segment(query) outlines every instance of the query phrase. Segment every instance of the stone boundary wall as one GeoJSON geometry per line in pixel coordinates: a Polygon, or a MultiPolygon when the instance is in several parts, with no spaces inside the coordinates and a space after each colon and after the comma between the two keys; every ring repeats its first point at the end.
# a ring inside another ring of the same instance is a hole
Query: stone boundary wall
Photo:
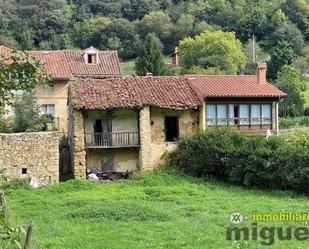
{"type": "Polygon", "coordinates": [[[60,135],[54,132],[33,132],[29,133],[22,133],[6,134],[0,133],[0,169],[6,169],[6,173],[9,177],[16,178],[27,178],[36,177],[39,182],[39,186],[51,184],[59,182],[59,149],[60,135]]]}

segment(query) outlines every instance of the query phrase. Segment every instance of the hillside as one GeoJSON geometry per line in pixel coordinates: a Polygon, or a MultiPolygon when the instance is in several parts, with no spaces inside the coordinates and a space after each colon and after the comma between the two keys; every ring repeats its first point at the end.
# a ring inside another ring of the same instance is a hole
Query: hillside
{"type": "Polygon", "coordinates": [[[52,49],[79,48],[83,49],[92,45],[101,49],[117,49],[121,57],[127,59],[135,57],[140,43],[148,33],[155,33],[161,40],[165,54],[171,54],[180,40],[187,36],[193,36],[205,30],[215,30],[234,31],[244,45],[254,35],[261,44],[262,48],[271,53],[280,41],[288,39],[288,46],[298,54],[297,47],[302,46],[299,39],[309,40],[309,28],[308,24],[309,12],[309,3],[305,0],[273,0],[269,1],[263,0],[254,1],[226,0],[191,0],[187,1],[165,0],[99,0],[72,1],[64,0],[44,0],[40,1],[32,0],[25,1],[11,0],[0,0],[0,44],[27,50],[38,49],[52,49]]]}

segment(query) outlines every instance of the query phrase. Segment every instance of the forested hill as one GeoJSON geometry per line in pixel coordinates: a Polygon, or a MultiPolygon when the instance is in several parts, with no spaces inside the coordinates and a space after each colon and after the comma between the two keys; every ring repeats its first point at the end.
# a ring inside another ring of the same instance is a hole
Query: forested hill
{"type": "Polygon", "coordinates": [[[281,52],[292,57],[300,55],[305,42],[309,40],[309,0],[182,0],[66,0],[0,0],[0,44],[23,49],[43,49],[85,48],[91,45],[101,49],[117,49],[121,58],[126,59],[136,57],[137,48],[147,33],[155,33],[160,39],[164,47],[164,53],[169,54],[183,37],[196,35],[207,29],[214,30],[235,31],[237,37],[245,44],[251,36],[255,35],[261,47],[265,49],[267,53],[281,52]]]}

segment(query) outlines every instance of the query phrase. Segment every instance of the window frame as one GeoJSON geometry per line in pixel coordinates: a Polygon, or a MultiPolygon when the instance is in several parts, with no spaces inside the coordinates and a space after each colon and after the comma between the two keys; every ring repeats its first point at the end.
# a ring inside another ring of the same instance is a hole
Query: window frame
{"type": "Polygon", "coordinates": [[[45,115],[52,115],[55,119],[56,108],[55,104],[42,104],[41,107],[42,113],[45,115]],[[53,113],[48,113],[47,111],[49,106],[53,106],[53,113]],[[46,113],[44,110],[45,107],[46,113]]]}
{"type": "Polygon", "coordinates": [[[91,65],[95,65],[98,64],[98,54],[96,53],[87,53],[87,64],[91,65]],[[91,59],[91,63],[90,61],[91,59]]]}
{"type": "Polygon", "coordinates": [[[204,104],[206,104],[205,113],[205,118],[206,118],[205,122],[206,126],[213,127],[221,127],[225,126],[238,127],[238,128],[243,127],[255,127],[259,126],[262,128],[263,125],[268,125],[272,127],[273,123],[272,102],[234,102],[230,101],[232,102],[208,102],[204,104]],[[218,118],[218,105],[226,105],[226,118],[218,118]],[[207,107],[207,106],[211,105],[215,105],[215,118],[208,118],[207,107]],[[247,105],[248,107],[248,116],[246,117],[240,117],[240,105],[247,105]],[[260,117],[252,117],[252,106],[254,105],[259,105],[260,111],[260,117]],[[238,109],[238,117],[231,117],[230,114],[230,105],[234,105],[233,110],[236,106],[238,109]],[[270,116],[269,117],[263,116],[263,105],[268,105],[269,107],[269,112],[270,116]],[[253,118],[254,119],[258,118],[259,119],[259,123],[257,124],[253,124],[252,119],[253,118]],[[248,120],[248,124],[241,124],[241,119],[246,119],[248,120]],[[221,120],[226,120],[226,124],[222,125],[221,125],[217,122],[221,120]],[[215,121],[215,125],[209,125],[209,121],[213,122],[214,121],[215,121]],[[265,119],[270,121],[270,123],[264,123],[265,119]],[[234,124],[229,123],[232,119],[234,124]]]}

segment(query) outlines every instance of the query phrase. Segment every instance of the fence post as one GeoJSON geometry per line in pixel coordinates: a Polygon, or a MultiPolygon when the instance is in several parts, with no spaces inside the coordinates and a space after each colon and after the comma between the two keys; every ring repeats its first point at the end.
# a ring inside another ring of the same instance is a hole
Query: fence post
{"type": "Polygon", "coordinates": [[[25,242],[24,249],[28,249],[30,248],[30,244],[32,232],[32,222],[30,222],[30,224],[27,230],[26,238],[25,242]]]}

